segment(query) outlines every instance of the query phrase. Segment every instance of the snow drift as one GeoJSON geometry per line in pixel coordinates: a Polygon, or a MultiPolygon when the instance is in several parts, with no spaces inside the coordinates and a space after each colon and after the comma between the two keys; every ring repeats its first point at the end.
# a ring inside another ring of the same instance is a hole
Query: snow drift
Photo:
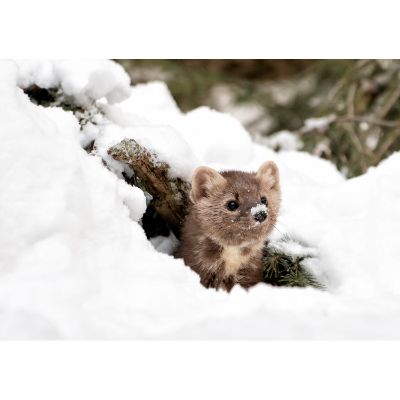
{"type": "Polygon", "coordinates": [[[333,338],[400,338],[399,199],[400,154],[396,153],[363,176],[347,180],[328,162],[298,151],[275,152],[252,141],[245,129],[232,117],[203,107],[185,114],[179,110],[165,85],[159,82],[131,87],[123,69],[111,61],[75,62],[60,61],[20,62],[5,61],[0,63],[0,238],[0,338],[60,338],[64,339],[111,338],[272,338],[276,339],[333,338]],[[203,164],[219,169],[255,170],[267,159],[273,159],[280,167],[283,201],[278,227],[282,234],[296,235],[318,250],[319,260],[312,268],[314,273],[326,282],[327,290],[283,288],[260,284],[247,292],[237,286],[230,294],[202,288],[197,275],[180,261],[158,251],[154,247],[171,250],[171,239],[156,238],[149,243],[139,222],[146,208],[146,197],[140,189],[129,185],[120,177],[124,167],[108,158],[107,149],[125,137],[134,139],[157,152],[162,160],[170,163],[172,175],[188,178],[195,167],[203,164]],[[43,107],[33,104],[23,90],[32,85],[44,88],[57,87],[76,102],[94,110],[89,122],[81,126],[73,113],[58,107],[43,107]],[[94,140],[94,150],[90,156],[82,147],[94,140]],[[104,167],[104,159],[112,170],[104,167]]]}

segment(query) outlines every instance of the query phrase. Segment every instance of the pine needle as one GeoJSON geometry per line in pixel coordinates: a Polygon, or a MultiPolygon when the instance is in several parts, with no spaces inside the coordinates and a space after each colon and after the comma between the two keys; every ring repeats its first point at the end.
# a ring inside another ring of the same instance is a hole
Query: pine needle
{"type": "MultiPolygon", "coordinates": [[[[300,287],[310,286],[320,289],[324,289],[324,285],[318,281],[314,275],[304,266],[304,261],[314,257],[314,255],[310,254],[296,255],[285,253],[282,247],[270,243],[266,243],[264,250],[263,261],[264,278],[265,282],[277,286],[300,287]]],[[[291,241],[304,246],[302,242],[284,236],[280,241],[282,244],[291,241]]]]}

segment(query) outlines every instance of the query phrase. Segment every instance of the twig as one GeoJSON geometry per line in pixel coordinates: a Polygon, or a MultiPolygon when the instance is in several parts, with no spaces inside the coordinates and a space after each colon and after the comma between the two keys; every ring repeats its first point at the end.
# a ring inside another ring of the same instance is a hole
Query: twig
{"type": "Polygon", "coordinates": [[[341,117],[337,118],[333,123],[349,122],[360,122],[360,123],[364,122],[373,125],[375,125],[387,127],[400,127],[400,122],[394,121],[390,121],[379,119],[373,118],[375,117],[369,117],[357,116],[349,115],[351,116],[341,117]]]}
{"type": "Polygon", "coordinates": [[[391,110],[394,105],[398,100],[400,96],[400,82],[395,82],[397,83],[397,87],[393,90],[391,92],[388,96],[388,97],[381,107],[377,110],[376,115],[379,119],[384,118],[389,111],[391,110]]]}
{"type": "Polygon", "coordinates": [[[400,129],[395,129],[388,133],[388,136],[385,141],[384,140],[375,154],[375,157],[376,163],[379,162],[388,150],[395,142],[400,136],[400,129]]]}

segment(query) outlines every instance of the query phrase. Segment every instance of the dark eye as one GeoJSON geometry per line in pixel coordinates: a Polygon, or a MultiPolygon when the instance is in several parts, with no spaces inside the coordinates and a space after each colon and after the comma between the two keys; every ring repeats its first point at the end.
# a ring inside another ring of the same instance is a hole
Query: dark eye
{"type": "Polygon", "coordinates": [[[264,196],[263,195],[260,199],[262,204],[263,204],[267,205],[268,203],[267,198],[264,196]]]}
{"type": "Polygon", "coordinates": [[[227,204],[227,208],[231,211],[235,211],[239,206],[238,202],[234,201],[229,201],[227,204]]]}

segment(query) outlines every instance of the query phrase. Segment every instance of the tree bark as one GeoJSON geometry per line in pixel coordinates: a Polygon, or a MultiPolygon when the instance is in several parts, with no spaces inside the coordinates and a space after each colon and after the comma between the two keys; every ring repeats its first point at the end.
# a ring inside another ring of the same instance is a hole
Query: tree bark
{"type": "Polygon", "coordinates": [[[124,139],[118,144],[110,148],[107,153],[116,160],[122,162],[130,167],[135,174],[136,184],[152,196],[152,204],[158,213],[173,232],[178,239],[180,235],[180,230],[190,204],[189,196],[190,188],[190,183],[185,181],[180,178],[171,177],[169,173],[170,168],[168,164],[158,160],[157,154],[146,149],[133,139],[124,139]]]}

